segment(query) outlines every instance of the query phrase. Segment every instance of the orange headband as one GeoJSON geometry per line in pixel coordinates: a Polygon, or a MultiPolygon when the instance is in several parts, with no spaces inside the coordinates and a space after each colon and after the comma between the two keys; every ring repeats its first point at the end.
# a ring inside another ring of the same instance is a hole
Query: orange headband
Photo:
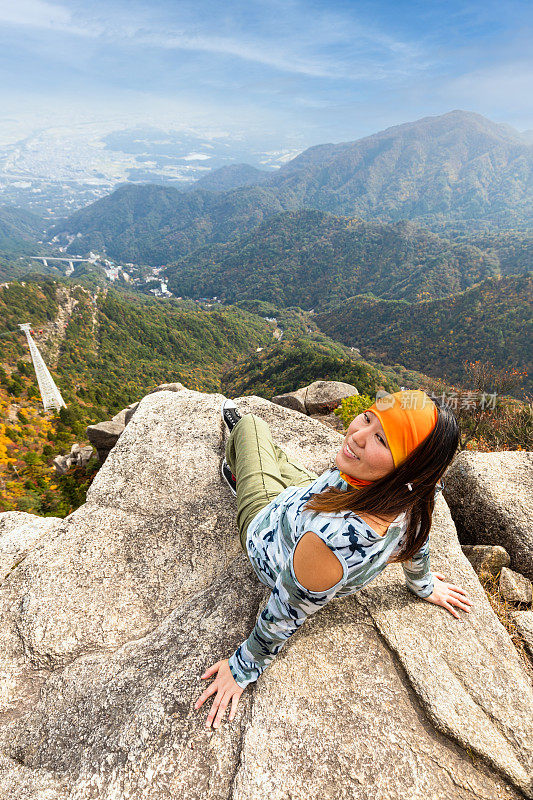
{"type": "MultiPolygon", "coordinates": [[[[375,414],[380,421],[393,457],[394,466],[398,467],[407,457],[429,434],[433,429],[437,420],[437,408],[431,399],[422,390],[403,390],[392,394],[386,394],[376,399],[375,403],[366,410],[375,414]]],[[[342,477],[353,486],[359,486],[370,485],[374,481],[366,481],[346,476],[341,472],[342,477]]]]}
{"type": "Polygon", "coordinates": [[[380,421],[384,431],[392,454],[395,468],[399,466],[407,457],[429,434],[433,429],[437,420],[437,408],[431,399],[422,390],[404,390],[391,394],[387,394],[376,399],[375,403],[367,409],[375,414],[380,421]]]}

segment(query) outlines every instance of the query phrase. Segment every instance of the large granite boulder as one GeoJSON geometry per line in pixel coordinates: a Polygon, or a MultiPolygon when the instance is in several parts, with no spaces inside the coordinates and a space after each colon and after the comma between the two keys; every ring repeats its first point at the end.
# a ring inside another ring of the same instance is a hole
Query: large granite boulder
{"type": "Polygon", "coordinates": [[[533,581],[533,527],[531,523],[533,516],[533,453],[525,451],[469,452],[463,451],[456,458],[447,472],[443,494],[450,508],[461,543],[467,545],[500,545],[510,554],[510,568],[533,581]]]}
{"type": "Polygon", "coordinates": [[[0,513],[0,575],[2,580],[6,579],[9,574],[27,555],[29,551],[44,537],[60,524],[62,520],[51,517],[38,517],[30,513],[14,511],[0,513]]]}
{"type": "Polygon", "coordinates": [[[359,394],[357,388],[353,385],[337,381],[315,381],[307,386],[291,392],[273,397],[272,402],[281,406],[295,410],[308,415],[329,414],[340,405],[342,399],[359,394]]]}
{"type": "MultiPolygon", "coordinates": [[[[432,567],[465,588],[475,605],[459,622],[447,610],[417,598],[404,586],[402,566],[394,564],[356,595],[336,601],[305,622],[257,682],[243,692],[235,720],[215,731],[204,727],[210,701],[196,713],[192,706],[206,685],[200,674],[218,659],[228,657],[249,632],[268,595],[240,548],[235,522],[235,499],[218,476],[226,435],[218,412],[222,396],[185,390],[158,392],[145,396],[90,487],[86,503],[64,520],[36,521],[34,538],[28,533],[29,515],[0,514],[0,532],[19,544],[26,554],[1,583],[0,675],[0,796],[4,800],[160,800],[164,798],[255,800],[362,800],[366,798],[533,798],[533,696],[531,676],[492,609],[467,558],[463,555],[445,499],[437,499],[432,534],[432,567]]],[[[312,419],[255,397],[237,399],[239,406],[267,418],[276,442],[317,473],[331,464],[343,435],[312,419]]],[[[5,546],[16,559],[16,545],[5,546]]]]}
{"type": "Polygon", "coordinates": [[[119,417],[120,419],[104,421],[86,427],[87,436],[92,445],[96,448],[99,460],[102,464],[105,461],[110,451],[115,445],[125,428],[125,420],[119,417]]]}
{"type": "Polygon", "coordinates": [[[306,410],[309,415],[318,414],[325,414],[329,413],[338,407],[343,399],[352,396],[360,394],[356,387],[347,383],[336,381],[315,381],[308,386],[306,391],[305,402],[306,410]]]}
{"type": "MultiPolygon", "coordinates": [[[[139,404],[138,401],[130,404],[113,416],[111,420],[103,421],[87,427],[86,431],[88,439],[96,448],[99,461],[103,464],[109,454],[133,416],[139,404]]],[[[161,391],[180,391],[185,388],[182,383],[168,383],[159,385],[150,391],[149,394],[161,391]]]]}

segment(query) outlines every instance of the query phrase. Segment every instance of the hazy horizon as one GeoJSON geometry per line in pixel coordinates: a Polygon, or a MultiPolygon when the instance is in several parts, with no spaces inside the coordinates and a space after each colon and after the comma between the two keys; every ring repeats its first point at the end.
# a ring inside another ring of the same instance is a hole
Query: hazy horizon
{"type": "Polygon", "coordinates": [[[16,5],[0,0],[2,101],[0,144],[4,146],[51,128],[85,130],[88,135],[139,126],[192,132],[201,137],[244,142],[266,152],[274,146],[291,153],[319,143],[357,139],[394,125],[459,109],[475,112],[523,132],[533,128],[530,33],[532,14],[530,3],[438,3],[344,2],[301,2],[294,0],[256,2],[196,3],[97,1],[90,4],[19,0],[16,5]]]}

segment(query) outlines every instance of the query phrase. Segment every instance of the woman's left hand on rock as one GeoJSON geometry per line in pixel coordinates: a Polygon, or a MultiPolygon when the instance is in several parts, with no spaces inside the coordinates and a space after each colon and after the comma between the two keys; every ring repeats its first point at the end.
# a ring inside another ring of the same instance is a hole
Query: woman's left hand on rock
{"type": "Polygon", "coordinates": [[[230,700],[232,704],[229,716],[229,721],[233,720],[240,697],[244,689],[238,686],[229,668],[229,663],[228,658],[217,662],[206,670],[201,677],[205,679],[217,673],[215,680],[206,688],[195,703],[194,709],[198,710],[207,699],[216,692],[215,698],[206,721],[206,727],[210,727],[213,722],[213,728],[218,729],[230,700]]]}
{"type": "Polygon", "coordinates": [[[455,606],[469,613],[473,604],[467,596],[466,592],[462,587],[445,581],[445,576],[441,573],[432,572],[434,580],[434,589],[431,595],[424,599],[428,601],[445,608],[454,616],[462,621],[459,615],[454,608],[455,606]]]}

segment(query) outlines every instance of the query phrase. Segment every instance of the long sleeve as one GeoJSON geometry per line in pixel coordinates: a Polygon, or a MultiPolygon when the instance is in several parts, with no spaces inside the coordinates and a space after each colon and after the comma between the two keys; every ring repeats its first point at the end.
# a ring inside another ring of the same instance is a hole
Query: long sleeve
{"type": "Polygon", "coordinates": [[[434,586],[433,577],[430,568],[430,556],[429,535],[425,542],[422,546],[412,557],[410,561],[401,562],[405,577],[406,584],[411,591],[421,598],[426,598],[433,593],[434,586]]]}
{"type": "Polygon", "coordinates": [[[328,603],[347,580],[347,564],[340,558],[343,569],[343,576],[339,582],[324,592],[315,592],[307,589],[298,582],[294,573],[293,560],[295,545],[285,566],[279,573],[267,603],[259,616],[255,626],[247,640],[241,644],[229,659],[230,672],[241,689],[257,679],[274,658],[286,642],[304,622],[306,618],[328,603]]]}

